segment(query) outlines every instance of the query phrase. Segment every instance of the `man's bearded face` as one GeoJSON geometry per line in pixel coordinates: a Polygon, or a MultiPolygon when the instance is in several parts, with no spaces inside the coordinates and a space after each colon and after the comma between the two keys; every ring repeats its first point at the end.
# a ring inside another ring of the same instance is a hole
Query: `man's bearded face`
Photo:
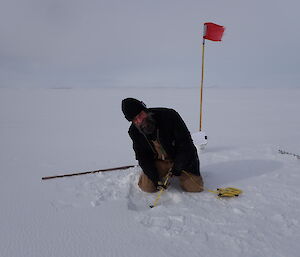
{"type": "Polygon", "coordinates": [[[141,111],[133,120],[134,125],[143,133],[147,135],[150,135],[155,131],[156,127],[156,123],[153,117],[153,115],[152,113],[148,113],[144,111],[141,111]]]}

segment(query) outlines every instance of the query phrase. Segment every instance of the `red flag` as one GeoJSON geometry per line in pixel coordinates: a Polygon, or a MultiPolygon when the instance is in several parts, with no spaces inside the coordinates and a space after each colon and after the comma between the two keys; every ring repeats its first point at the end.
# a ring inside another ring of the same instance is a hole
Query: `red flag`
{"type": "Polygon", "coordinates": [[[210,23],[204,23],[204,33],[203,38],[206,39],[214,41],[221,41],[221,39],[225,30],[225,27],[209,22],[210,23]]]}

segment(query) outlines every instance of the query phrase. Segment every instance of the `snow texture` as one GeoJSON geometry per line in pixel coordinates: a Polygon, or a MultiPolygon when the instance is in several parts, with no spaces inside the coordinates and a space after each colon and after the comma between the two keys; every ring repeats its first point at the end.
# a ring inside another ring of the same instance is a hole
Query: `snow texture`
{"type": "Polygon", "coordinates": [[[172,178],[170,189],[162,196],[158,206],[152,209],[148,206],[154,202],[156,194],[143,193],[136,185],[141,171],[138,166],[129,169],[42,181],[41,177],[45,176],[94,170],[125,165],[136,164],[130,140],[127,134],[129,123],[124,119],[120,109],[120,101],[126,97],[137,97],[152,107],[161,106],[174,108],[181,114],[191,132],[197,132],[199,116],[198,89],[129,89],[23,90],[0,89],[0,170],[1,174],[0,189],[0,256],[47,257],[81,256],[96,257],[142,256],[179,257],[183,256],[246,257],[268,256],[277,257],[298,257],[300,249],[300,186],[300,160],[291,155],[281,154],[278,150],[299,154],[300,121],[298,116],[300,89],[231,89],[211,88],[205,90],[203,127],[208,137],[208,144],[199,153],[206,191],[201,193],[186,193],[181,191],[176,178],[172,178]],[[220,199],[206,190],[230,186],[240,188],[245,192],[237,198],[220,199]]]}

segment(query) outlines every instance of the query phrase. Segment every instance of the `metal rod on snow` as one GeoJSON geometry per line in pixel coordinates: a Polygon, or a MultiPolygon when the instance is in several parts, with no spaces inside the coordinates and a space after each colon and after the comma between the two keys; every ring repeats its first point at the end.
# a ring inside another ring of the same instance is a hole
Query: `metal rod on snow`
{"type": "Polygon", "coordinates": [[[83,175],[87,174],[91,174],[101,172],[111,171],[116,170],[122,170],[130,168],[135,167],[135,165],[127,165],[129,166],[124,166],[112,168],[97,170],[93,171],[89,171],[77,173],[67,174],[51,176],[46,177],[42,177],[42,180],[52,179],[57,178],[73,176],[83,175]]]}

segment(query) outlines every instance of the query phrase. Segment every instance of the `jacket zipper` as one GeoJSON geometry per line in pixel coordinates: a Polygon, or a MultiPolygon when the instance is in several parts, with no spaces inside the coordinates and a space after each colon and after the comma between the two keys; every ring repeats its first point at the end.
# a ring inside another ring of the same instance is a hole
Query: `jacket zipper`
{"type": "Polygon", "coordinates": [[[165,150],[165,149],[161,143],[159,139],[159,130],[157,130],[157,141],[159,144],[161,148],[162,153],[163,151],[162,157],[164,161],[167,155],[166,151],[165,150]]]}
{"type": "Polygon", "coordinates": [[[156,154],[156,152],[153,147],[144,133],[142,133],[150,147],[154,154],[156,154]]]}
{"type": "MultiPolygon", "coordinates": [[[[155,155],[159,155],[158,154],[155,149],[154,149],[152,145],[144,133],[142,133],[145,138],[151,149],[155,155]]],[[[167,154],[161,143],[159,139],[159,129],[157,129],[157,140],[160,145],[165,153],[167,154]]],[[[165,157],[163,154],[163,158],[165,159],[165,157]]]]}

